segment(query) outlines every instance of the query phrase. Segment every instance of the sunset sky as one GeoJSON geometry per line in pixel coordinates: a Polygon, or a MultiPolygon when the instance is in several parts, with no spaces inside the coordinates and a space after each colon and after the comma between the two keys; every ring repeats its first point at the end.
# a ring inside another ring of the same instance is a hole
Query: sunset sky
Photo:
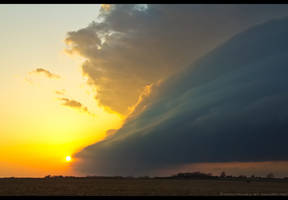
{"type": "Polygon", "coordinates": [[[1,107],[0,150],[1,154],[0,165],[0,176],[43,176],[49,174],[73,174],[69,167],[69,163],[65,162],[65,157],[85,146],[103,138],[107,129],[118,128],[123,118],[120,114],[109,113],[97,105],[93,97],[93,91],[85,83],[85,79],[82,75],[80,66],[83,61],[82,57],[69,55],[64,51],[66,46],[65,39],[68,30],[78,29],[96,18],[99,12],[100,5],[0,5],[1,39],[1,87],[1,107]],[[76,99],[87,106],[93,115],[87,113],[74,108],[61,105],[60,98],[76,99]],[[32,73],[38,68],[42,68],[59,75],[60,78],[49,77],[40,72],[32,73]],[[65,93],[59,96],[56,91],[65,93]]]}
{"type": "Polygon", "coordinates": [[[218,173],[224,170],[231,174],[262,175],[272,172],[279,176],[288,176],[288,151],[284,143],[287,139],[288,121],[286,101],[288,97],[286,85],[288,47],[286,36],[288,32],[288,5],[282,5],[125,5],[99,5],[95,4],[59,5],[8,5],[0,5],[0,67],[1,87],[0,115],[1,119],[0,134],[0,177],[42,177],[48,175],[71,175],[75,176],[98,175],[166,175],[181,171],[200,171],[218,173]]]}

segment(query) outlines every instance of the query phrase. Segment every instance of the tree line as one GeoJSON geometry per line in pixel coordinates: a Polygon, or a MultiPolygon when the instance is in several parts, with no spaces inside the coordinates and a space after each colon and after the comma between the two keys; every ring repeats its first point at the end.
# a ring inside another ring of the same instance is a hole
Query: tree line
{"type": "Polygon", "coordinates": [[[264,180],[270,179],[268,180],[281,179],[288,180],[288,177],[280,178],[276,178],[272,172],[269,173],[265,176],[256,176],[253,174],[249,176],[243,175],[236,176],[228,175],[223,171],[218,176],[216,175],[212,175],[212,173],[205,173],[197,171],[195,172],[183,172],[172,175],[171,176],[161,177],[140,176],[134,177],[136,176],[91,176],[81,177],[69,176],[65,176],[59,175],[61,176],[56,176],[48,175],[43,178],[47,179],[72,178],[94,178],[115,179],[164,179],[212,179],[233,180],[247,180],[248,182],[252,180],[264,180]]]}

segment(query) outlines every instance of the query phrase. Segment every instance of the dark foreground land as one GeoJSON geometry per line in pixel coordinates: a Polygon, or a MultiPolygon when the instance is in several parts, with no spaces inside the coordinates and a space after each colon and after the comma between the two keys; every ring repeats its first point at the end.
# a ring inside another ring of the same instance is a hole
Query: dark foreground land
{"type": "Polygon", "coordinates": [[[134,195],[159,195],[163,196],[172,195],[234,195],[273,195],[288,196],[288,180],[257,180],[249,182],[242,180],[211,180],[177,179],[144,179],[126,178],[122,179],[112,178],[82,178],[2,178],[0,180],[0,195],[11,195],[15,196],[22,195],[99,195],[111,196],[116,195],[123,195],[127,196],[134,195]]]}

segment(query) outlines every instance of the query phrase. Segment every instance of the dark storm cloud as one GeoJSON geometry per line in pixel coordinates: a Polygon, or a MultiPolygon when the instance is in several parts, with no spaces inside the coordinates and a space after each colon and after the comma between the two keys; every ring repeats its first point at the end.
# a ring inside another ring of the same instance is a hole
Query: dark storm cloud
{"type": "Polygon", "coordinates": [[[33,73],[41,74],[39,73],[43,74],[47,77],[53,79],[58,79],[61,77],[59,75],[52,73],[49,71],[43,68],[38,68],[34,70],[33,73]]]}
{"type": "Polygon", "coordinates": [[[153,4],[146,7],[142,5],[117,5],[107,6],[102,9],[100,14],[101,22],[93,22],[88,26],[79,30],[69,32],[66,39],[68,45],[67,51],[72,53],[74,52],[79,54],[86,59],[82,66],[83,74],[89,77],[89,83],[96,88],[97,92],[95,96],[99,103],[115,111],[125,114],[129,113],[134,106],[139,100],[139,98],[145,87],[169,76],[192,63],[197,59],[238,32],[258,23],[261,23],[269,19],[278,17],[287,16],[288,5],[199,5],[195,4],[167,5],[159,5],[153,4]]]}
{"type": "Polygon", "coordinates": [[[258,25],[235,36],[206,55],[187,68],[164,81],[160,85],[153,88],[149,98],[142,102],[146,107],[141,113],[128,119],[122,128],[116,133],[105,140],[90,146],[75,155],[80,161],[74,165],[75,169],[87,174],[126,175],[144,174],[170,166],[184,165],[189,163],[218,162],[230,162],[235,161],[246,162],[267,161],[288,160],[288,150],[287,146],[288,136],[288,81],[287,77],[288,71],[288,18],[270,21],[262,25],[258,25]]]}

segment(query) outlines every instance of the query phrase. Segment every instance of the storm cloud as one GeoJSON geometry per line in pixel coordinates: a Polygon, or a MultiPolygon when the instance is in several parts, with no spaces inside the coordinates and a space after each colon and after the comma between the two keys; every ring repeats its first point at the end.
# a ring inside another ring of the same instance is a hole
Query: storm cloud
{"type": "MultiPolygon", "coordinates": [[[[288,160],[288,109],[287,105],[288,99],[288,67],[288,18],[270,21],[252,27],[247,30],[236,35],[196,61],[191,65],[153,87],[148,98],[142,101],[138,106],[146,106],[143,111],[129,118],[120,130],[105,140],[87,147],[75,155],[79,161],[74,164],[75,169],[86,174],[124,175],[147,174],[152,171],[174,166],[185,165],[193,163],[234,162],[255,162],[288,160]]],[[[194,6],[180,7],[184,14],[192,12],[194,6]]],[[[183,46],[180,53],[193,55],[194,51],[183,46]]],[[[229,10],[231,22],[236,23],[233,13],[237,10],[235,5],[235,10],[229,10]]],[[[221,15],[225,16],[225,6],[219,6],[218,9],[224,9],[221,15]]],[[[263,12],[267,10],[263,4],[263,12]]],[[[193,11],[197,12],[197,5],[193,11]]],[[[174,64],[174,69],[179,65],[174,64]]],[[[253,8],[248,6],[248,10],[253,8]]],[[[136,24],[141,26],[141,22],[136,24]]],[[[219,26],[219,30],[224,28],[219,26]]]]}
{"type": "Polygon", "coordinates": [[[96,21],[86,27],[76,31],[69,32],[66,39],[67,47],[67,52],[79,54],[86,59],[82,66],[83,74],[88,77],[90,85],[96,88],[95,99],[108,110],[112,110],[126,115],[132,112],[140,97],[143,91],[147,86],[164,79],[168,77],[194,62],[198,58],[202,56],[240,31],[259,23],[265,22],[266,20],[279,17],[287,16],[288,5],[199,5],[195,4],[183,5],[114,5],[102,7],[100,14],[96,21]]]}

